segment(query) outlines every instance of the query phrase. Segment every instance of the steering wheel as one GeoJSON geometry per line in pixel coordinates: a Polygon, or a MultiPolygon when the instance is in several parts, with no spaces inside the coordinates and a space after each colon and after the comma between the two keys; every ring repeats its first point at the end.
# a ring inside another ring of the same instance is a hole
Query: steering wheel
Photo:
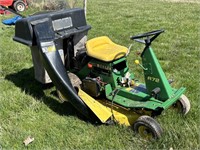
{"type": "Polygon", "coordinates": [[[156,39],[158,36],[159,35],[164,32],[164,29],[159,29],[161,30],[156,30],[140,34],[133,36],[130,37],[131,40],[134,40],[141,43],[145,44],[149,44],[150,45],[152,41],[156,39]],[[144,37],[147,39],[143,40],[140,38],[144,38],[144,37]]]}

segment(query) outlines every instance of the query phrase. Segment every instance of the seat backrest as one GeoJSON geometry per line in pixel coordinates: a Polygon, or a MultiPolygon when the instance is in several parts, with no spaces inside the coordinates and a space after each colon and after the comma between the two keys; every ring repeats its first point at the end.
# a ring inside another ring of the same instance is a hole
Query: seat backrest
{"type": "Polygon", "coordinates": [[[103,37],[94,38],[88,41],[86,45],[87,49],[92,49],[101,45],[104,45],[114,43],[106,36],[101,36],[103,37]]]}

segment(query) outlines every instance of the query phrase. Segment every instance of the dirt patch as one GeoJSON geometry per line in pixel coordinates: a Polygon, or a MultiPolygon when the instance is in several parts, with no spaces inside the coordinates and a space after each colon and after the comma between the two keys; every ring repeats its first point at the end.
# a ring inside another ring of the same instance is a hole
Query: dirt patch
{"type": "Polygon", "coordinates": [[[196,3],[200,4],[200,0],[160,0],[163,1],[169,2],[182,3],[196,3]]]}

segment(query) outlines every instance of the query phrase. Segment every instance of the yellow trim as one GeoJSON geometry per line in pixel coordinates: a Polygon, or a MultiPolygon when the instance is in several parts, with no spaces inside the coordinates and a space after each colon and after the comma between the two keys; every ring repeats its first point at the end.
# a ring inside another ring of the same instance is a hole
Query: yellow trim
{"type": "Polygon", "coordinates": [[[128,51],[128,48],[125,47],[120,45],[116,44],[110,40],[107,36],[104,36],[100,37],[94,38],[88,41],[86,45],[87,50],[87,54],[90,56],[100,60],[108,62],[113,60],[118,59],[126,55],[128,51]]]}
{"type": "Polygon", "coordinates": [[[98,100],[96,100],[80,89],[79,90],[78,94],[80,97],[84,102],[94,113],[101,121],[103,123],[105,123],[108,119],[112,117],[117,123],[128,126],[132,126],[137,119],[142,115],[139,114],[145,114],[150,115],[151,112],[141,110],[140,113],[136,113],[136,112],[130,109],[128,109],[110,102],[110,101],[104,99],[98,100]]]}
{"type": "Polygon", "coordinates": [[[107,109],[106,108],[106,107],[94,99],[86,93],[80,89],[79,90],[78,94],[80,97],[84,102],[94,113],[101,121],[103,123],[105,123],[112,115],[112,113],[107,109]]]}
{"type": "Polygon", "coordinates": [[[141,116],[132,110],[122,107],[118,105],[113,104],[109,101],[105,100],[97,100],[103,105],[112,113],[115,120],[119,124],[128,126],[132,126],[135,121],[141,116]]]}

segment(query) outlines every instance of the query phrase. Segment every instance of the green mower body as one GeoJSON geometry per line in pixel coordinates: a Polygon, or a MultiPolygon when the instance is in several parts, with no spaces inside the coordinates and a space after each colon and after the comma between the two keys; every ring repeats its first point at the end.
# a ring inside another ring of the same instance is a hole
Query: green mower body
{"type": "Polygon", "coordinates": [[[92,59],[77,73],[78,77],[82,80],[82,89],[87,93],[92,96],[96,98],[105,96],[107,99],[126,108],[135,109],[145,109],[152,112],[154,115],[159,114],[164,110],[168,108],[174,104],[180,97],[185,91],[184,87],[177,89],[172,88],[169,81],[166,77],[154,53],[152,48],[148,47],[144,51],[141,56],[142,58],[142,64],[144,72],[145,83],[141,83],[136,80],[133,73],[130,72],[128,65],[126,56],[114,61],[108,62],[104,62],[96,59],[92,59]]]}

